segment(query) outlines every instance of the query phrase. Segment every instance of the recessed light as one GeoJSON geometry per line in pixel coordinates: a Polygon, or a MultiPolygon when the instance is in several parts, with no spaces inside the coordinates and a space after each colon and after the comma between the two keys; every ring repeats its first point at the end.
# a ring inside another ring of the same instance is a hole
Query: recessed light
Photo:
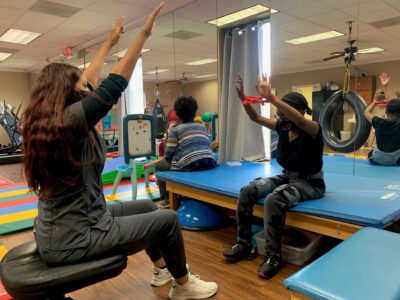
{"type": "Polygon", "coordinates": [[[32,32],[14,29],[11,28],[5,32],[0,38],[0,41],[5,42],[21,44],[25,44],[24,45],[28,44],[35,39],[41,35],[43,33],[32,32]]]}
{"type": "Polygon", "coordinates": [[[311,35],[295,39],[284,41],[287,43],[298,45],[296,44],[302,44],[317,41],[332,38],[340,36],[342,36],[345,34],[335,31],[331,31],[327,32],[311,35]]]}
{"type": "Polygon", "coordinates": [[[201,59],[203,60],[194,61],[185,63],[186,65],[190,65],[195,66],[207,64],[217,62],[217,59],[201,59]]]}
{"type": "Polygon", "coordinates": [[[4,61],[6,59],[13,54],[11,53],[0,52],[0,61],[4,61]]]}
{"type": "Polygon", "coordinates": [[[384,51],[384,49],[377,47],[373,47],[371,48],[360,49],[356,52],[359,54],[364,54],[378,52],[384,51]]]}
{"type": "Polygon", "coordinates": [[[219,27],[231,23],[235,22],[239,20],[247,18],[251,16],[259,14],[264,12],[271,11],[271,13],[277,13],[278,11],[274,9],[271,9],[265,6],[261,5],[257,5],[226,15],[222,17],[207,21],[207,23],[215,25],[219,27]]]}
{"type": "Polygon", "coordinates": [[[158,70],[147,71],[149,72],[144,72],[144,74],[149,75],[154,75],[160,73],[166,72],[170,70],[168,69],[156,69],[158,70]]]}
{"type": "MultiPolygon", "coordinates": [[[[116,57],[122,58],[124,56],[128,49],[123,49],[125,50],[122,50],[118,52],[113,54],[113,56],[118,56],[116,57]]],[[[142,54],[151,50],[152,49],[149,49],[143,48],[141,52],[142,54]]]]}
{"type": "Polygon", "coordinates": [[[206,75],[202,75],[192,76],[192,78],[200,79],[203,78],[208,78],[216,76],[216,74],[204,74],[206,75]]]}

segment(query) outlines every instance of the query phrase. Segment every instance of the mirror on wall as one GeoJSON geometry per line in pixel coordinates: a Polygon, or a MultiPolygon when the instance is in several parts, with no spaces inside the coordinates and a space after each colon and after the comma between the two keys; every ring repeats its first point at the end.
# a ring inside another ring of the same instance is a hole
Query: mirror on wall
{"type": "Polygon", "coordinates": [[[199,106],[198,115],[201,115],[206,112],[214,112],[218,113],[218,94],[217,71],[218,62],[217,55],[217,27],[206,22],[218,17],[216,10],[217,4],[216,0],[205,0],[200,1],[195,1],[174,11],[173,15],[174,23],[175,68],[175,80],[166,83],[172,88],[180,89],[182,95],[193,96],[197,101],[199,106]]]}
{"type": "MultiPolygon", "coordinates": [[[[372,51],[364,49],[379,48],[383,50],[366,54],[355,53],[349,68],[348,86],[366,100],[367,104],[371,102],[376,89],[381,87],[379,73],[388,72],[391,78],[390,86],[393,94],[396,89],[400,88],[400,71],[398,59],[396,55],[400,44],[398,30],[392,26],[380,27],[379,23],[393,9],[391,1],[377,1],[381,14],[376,14],[370,1],[312,1],[308,0],[296,1],[256,1],[201,0],[191,2],[160,17],[153,35],[146,43],[145,48],[149,50],[142,55],[144,98],[149,108],[158,98],[163,105],[166,113],[172,109],[175,99],[181,95],[192,95],[199,101],[199,115],[205,112],[219,112],[218,78],[220,62],[218,60],[218,27],[206,22],[241,9],[261,4],[278,11],[271,14],[271,36],[272,84],[279,97],[293,90],[304,94],[313,110],[312,120],[318,120],[328,98],[338,91],[342,90],[346,71],[343,53],[349,45],[349,21],[353,21],[351,29],[351,39],[356,41],[352,44],[365,52],[372,51]],[[337,36],[307,43],[299,43],[296,39],[326,32],[337,36]]],[[[347,145],[345,151],[326,145],[324,151],[327,157],[334,157],[335,163],[325,166],[332,172],[363,175],[367,154],[377,145],[373,129],[364,143],[347,145]]],[[[351,140],[357,130],[357,115],[352,106],[343,101],[328,113],[331,133],[337,141],[351,140]]],[[[124,34],[112,54],[116,53],[127,48],[140,26],[135,26],[124,34]]],[[[92,46],[78,55],[79,64],[90,62],[96,46],[92,46]]],[[[116,55],[111,55],[106,60],[104,75],[109,72],[118,59],[116,55]]],[[[374,109],[374,115],[385,116],[385,107],[381,106],[374,109]]]]}
{"type": "MultiPolygon", "coordinates": [[[[356,39],[358,30],[357,17],[357,1],[301,1],[285,1],[271,0],[271,7],[280,12],[271,14],[272,62],[272,83],[280,97],[289,92],[298,92],[304,95],[313,111],[312,119],[320,122],[320,117],[329,98],[343,88],[345,69],[344,59],[341,54],[347,46],[348,36],[348,26],[347,21],[354,20],[352,31],[352,38],[356,39]]],[[[348,140],[346,150],[342,152],[340,147],[330,147],[326,142],[324,150],[326,161],[335,160],[335,163],[326,163],[324,169],[333,172],[349,174],[354,173],[354,144],[349,141],[355,133],[352,121],[353,112],[351,107],[341,100],[325,115],[325,125],[329,125],[330,130],[326,132],[326,136],[332,140],[332,144],[342,143],[348,140]]],[[[354,72],[356,64],[353,60],[349,71],[354,72]]]]}

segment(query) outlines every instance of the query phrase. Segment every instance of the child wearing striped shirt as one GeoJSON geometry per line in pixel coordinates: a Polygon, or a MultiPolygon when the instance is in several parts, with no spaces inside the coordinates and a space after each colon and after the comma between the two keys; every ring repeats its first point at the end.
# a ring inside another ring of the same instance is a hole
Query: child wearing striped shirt
{"type": "MultiPolygon", "coordinates": [[[[210,147],[210,142],[207,131],[202,124],[194,121],[195,116],[198,108],[197,101],[192,97],[183,96],[177,98],[174,106],[177,116],[182,120],[175,124],[169,129],[165,150],[165,154],[164,159],[157,161],[155,165],[157,171],[198,171],[211,169],[216,167],[217,163],[210,147]]],[[[168,195],[165,186],[165,182],[158,181],[160,192],[161,200],[166,200],[161,206],[168,206],[168,195]]]]}

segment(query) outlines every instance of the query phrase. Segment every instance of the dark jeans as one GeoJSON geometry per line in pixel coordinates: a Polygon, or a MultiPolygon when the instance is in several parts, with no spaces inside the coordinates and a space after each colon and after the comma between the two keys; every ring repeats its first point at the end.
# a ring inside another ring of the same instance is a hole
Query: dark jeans
{"type": "Polygon", "coordinates": [[[260,198],[265,197],[264,204],[264,231],[266,239],[266,250],[280,254],[282,237],[285,221],[286,211],[302,201],[321,198],[325,192],[325,184],[323,179],[316,179],[308,181],[300,178],[290,178],[285,175],[279,175],[268,178],[258,178],[241,189],[238,201],[237,210],[238,238],[241,242],[251,243],[253,234],[251,230],[253,215],[253,208],[260,198]]]}
{"type": "MultiPolygon", "coordinates": [[[[170,171],[171,167],[171,161],[168,161],[164,159],[162,159],[155,164],[156,171],[170,171]]],[[[157,183],[159,187],[160,194],[160,198],[163,200],[168,200],[168,194],[166,190],[166,185],[165,181],[161,181],[157,180],[157,183]]]]}
{"type": "Polygon", "coordinates": [[[105,255],[118,254],[132,255],[143,250],[145,250],[153,263],[163,257],[166,263],[168,269],[175,278],[181,278],[187,274],[184,244],[180,225],[175,212],[171,210],[158,210],[154,203],[148,200],[137,200],[125,202],[115,203],[108,206],[109,211],[113,217],[111,228],[107,231],[91,227],[90,245],[87,248],[45,252],[45,255],[53,261],[58,261],[74,263],[83,260],[95,259],[97,257],[105,255]]]}

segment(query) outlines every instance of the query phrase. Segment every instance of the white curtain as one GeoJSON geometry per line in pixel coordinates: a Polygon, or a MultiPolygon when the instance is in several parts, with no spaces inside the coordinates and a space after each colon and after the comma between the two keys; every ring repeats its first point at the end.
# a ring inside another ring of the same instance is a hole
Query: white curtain
{"type": "Polygon", "coordinates": [[[140,57],[137,62],[132,76],[129,82],[128,86],[122,95],[119,102],[120,112],[120,118],[119,123],[120,127],[119,134],[119,154],[123,155],[123,118],[128,114],[143,114],[145,107],[145,99],[143,87],[143,77],[142,58],[140,57]]]}
{"type": "MultiPolygon", "coordinates": [[[[222,91],[221,95],[219,125],[220,125],[219,138],[220,149],[219,160],[222,162],[229,160],[237,160],[241,159],[251,161],[261,160],[265,158],[264,140],[261,126],[251,121],[247,115],[236,93],[234,81],[238,72],[241,74],[244,80],[244,90],[246,95],[256,95],[255,83],[260,72],[259,57],[259,31],[262,30],[260,26],[254,26],[250,25],[240,29],[234,29],[226,33],[224,43],[222,85],[222,91]]],[[[260,114],[260,104],[252,105],[260,114]]]]}

